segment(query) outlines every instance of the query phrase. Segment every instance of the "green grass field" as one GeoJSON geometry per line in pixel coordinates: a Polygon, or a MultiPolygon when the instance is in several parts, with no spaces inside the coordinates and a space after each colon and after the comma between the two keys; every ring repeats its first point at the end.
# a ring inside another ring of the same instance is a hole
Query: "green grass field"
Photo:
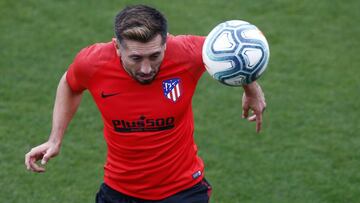
{"type": "Polygon", "coordinates": [[[224,86],[204,74],[198,86],[193,103],[196,125],[196,141],[206,165],[206,176],[213,186],[212,203],[258,202],[263,203],[360,203],[360,138],[359,134],[360,118],[360,70],[360,35],[359,16],[360,0],[341,0],[244,0],[240,1],[196,0],[170,1],[166,0],[150,1],[78,1],[68,0],[58,1],[32,0],[24,1],[0,0],[0,189],[0,202],[19,203],[71,203],[94,202],[94,196],[102,180],[106,146],[103,140],[101,118],[90,96],[86,93],[80,108],[67,132],[60,155],[48,163],[46,174],[36,174],[26,171],[24,164],[24,154],[34,146],[46,141],[51,128],[52,107],[58,80],[81,48],[93,43],[108,41],[113,37],[113,16],[128,3],[141,3],[153,5],[167,16],[171,33],[206,35],[217,23],[231,19],[243,19],[254,23],[265,33],[270,45],[271,57],[268,69],[259,82],[263,86],[268,104],[264,117],[263,133],[256,134],[254,124],[241,119],[241,102],[242,88],[233,88],[224,86]]]}

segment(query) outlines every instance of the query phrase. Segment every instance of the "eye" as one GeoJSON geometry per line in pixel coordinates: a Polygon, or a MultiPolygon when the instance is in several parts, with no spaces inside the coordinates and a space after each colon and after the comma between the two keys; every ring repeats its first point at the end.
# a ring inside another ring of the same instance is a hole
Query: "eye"
{"type": "Polygon", "coordinates": [[[142,57],[138,56],[130,56],[130,59],[135,62],[140,62],[142,59],[142,57]]]}
{"type": "Polygon", "coordinates": [[[150,60],[154,60],[158,59],[158,58],[160,55],[160,53],[158,53],[150,55],[150,60]]]}

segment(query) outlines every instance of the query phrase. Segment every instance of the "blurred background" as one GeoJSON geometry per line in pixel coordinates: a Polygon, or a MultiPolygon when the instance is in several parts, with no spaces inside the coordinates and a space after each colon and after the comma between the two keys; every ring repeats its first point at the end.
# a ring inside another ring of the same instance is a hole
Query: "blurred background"
{"type": "Polygon", "coordinates": [[[360,81],[360,27],[359,0],[341,0],[237,0],[221,1],[217,0],[147,1],[116,1],[30,0],[24,1],[0,0],[0,202],[22,203],[63,202],[94,202],[95,195],[102,181],[103,169],[106,153],[106,146],[102,136],[102,123],[100,114],[87,91],[81,105],[66,134],[60,155],[48,163],[46,174],[37,174],[26,171],[24,164],[24,155],[33,147],[47,140],[51,127],[52,108],[58,81],[80,49],[96,42],[108,42],[113,36],[113,18],[125,5],[142,3],[156,7],[168,17],[170,33],[205,35],[220,22],[233,19],[242,19],[257,25],[269,40],[271,55],[268,69],[258,81],[262,86],[267,100],[267,109],[264,116],[263,132],[255,134],[255,124],[241,119],[241,102],[242,88],[235,88],[222,85],[205,73],[199,83],[193,101],[196,126],[195,138],[199,148],[199,152],[206,165],[206,176],[213,187],[212,202],[219,203],[256,202],[277,203],[360,202],[360,138],[359,134],[360,118],[360,81]]]}

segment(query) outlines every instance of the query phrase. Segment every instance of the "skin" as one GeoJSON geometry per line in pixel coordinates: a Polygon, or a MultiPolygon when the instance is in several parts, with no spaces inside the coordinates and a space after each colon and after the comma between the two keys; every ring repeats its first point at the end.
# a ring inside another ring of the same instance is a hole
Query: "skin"
{"type": "Polygon", "coordinates": [[[266,104],[264,94],[259,84],[256,81],[244,86],[243,85],[244,91],[242,99],[242,118],[246,119],[251,122],[256,122],[256,133],[260,133],[262,126],[263,117],[262,116],[266,108],[266,104]],[[249,116],[249,112],[252,112],[252,115],[249,116]]]}
{"type": "MultiPolygon", "coordinates": [[[[44,165],[52,158],[59,154],[63,138],[68,125],[76,112],[80,104],[82,96],[82,92],[73,92],[66,80],[66,72],[60,80],[57,90],[53,112],[52,125],[52,129],[48,139],[48,141],[31,149],[25,156],[25,165],[28,170],[40,173],[45,171],[44,165]],[[41,165],[36,162],[41,161],[41,165]]],[[[160,35],[159,35],[146,43],[123,39],[122,44],[115,43],[115,47],[120,58],[123,66],[130,76],[141,84],[146,85],[151,83],[155,78],[159,71],[160,66],[163,60],[166,48],[166,44],[162,44],[160,35]]],[[[243,86],[244,90],[242,101],[243,110],[242,117],[252,122],[256,122],[256,132],[260,132],[262,125],[262,115],[266,106],[264,95],[260,86],[255,82],[243,86]],[[252,111],[252,115],[248,114],[252,111]]]]}
{"type": "Polygon", "coordinates": [[[121,43],[116,42],[115,46],[118,55],[121,59],[122,64],[127,73],[137,81],[142,84],[150,84],[155,78],[159,71],[160,66],[163,60],[166,48],[166,44],[162,42],[161,34],[153,38],[153,39],[146,43],[139,42],[132,40],[128,40],[124,39],[121,43]]]}

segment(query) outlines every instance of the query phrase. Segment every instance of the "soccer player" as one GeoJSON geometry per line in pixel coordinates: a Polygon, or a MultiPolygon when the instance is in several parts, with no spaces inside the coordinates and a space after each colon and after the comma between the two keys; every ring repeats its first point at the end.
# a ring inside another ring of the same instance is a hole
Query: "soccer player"
{"type": "MultiPolygon", "coordinates": [[[[188,35],[173,36],[167,33],[167,22],[164,16],[154,8],[142,5],[129,6],[119,12],[115,19],[115,38],[107,43],[99,43],[86,47],[80,51],[61,79],[58,86],[53,115],[52,129],[48,141],[32,149],[25,156],[25,162],[27,169],[36,172],[44,172],[45,168],[35,163],[41,159],[42,166],[59,153],[65,130],[76,111],[81,101],[83,90],[89,90],[102,116],[104,127],[103,131],[108,151],[105,165],[104,182],[101,186],[96,196],[96,202],[119,202],[200,203],[209,202],[211,187],[204,177],[204,163],[197,154],[197,147],[194,141],[194,125],[191,101],[198,81],[205,70],[202,60],[202,47],[205,37],[188,35]]],[[[261,128],[262,114],[266,104],[261,87],[254,82],[243,86],[243,117],[257,122],[256,129],[259,133],[261,128]],[[250,109],[254,114],[248,117],[250,109]]]]}

